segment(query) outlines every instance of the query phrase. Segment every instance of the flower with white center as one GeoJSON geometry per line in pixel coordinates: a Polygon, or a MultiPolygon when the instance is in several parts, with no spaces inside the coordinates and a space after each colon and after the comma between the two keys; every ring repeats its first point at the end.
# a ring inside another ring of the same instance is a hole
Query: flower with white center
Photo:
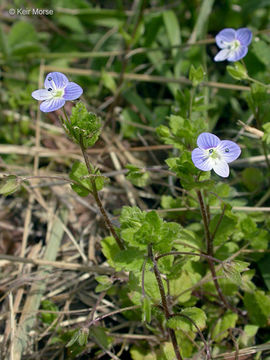
{"type": "Polygon", "coordinates": [[[251,42],[252,38],[252,32],[247,28],[241,28],[237,30],[231,28],[227,28],[220,31],[215,38],[217,46],[221,49],[217,54],[214,59],[216,61],[222,61],[227,60],[233,62],[235,62],[245,57],[248,51],[248,46],[251,42]]]}
{"type": "Polygon", "coordinates": [[[226,140],[220,140],[216,135],[206,132],[198,135],[197,142],[198,148],[195,148],[192,152],[192,160],[195,166],[199,169],[203,171],[209,171],[213,169],[218,176],[225,177],[229,177],[229,168],[228,163],[229,163],[235,160],[240,156],[241,150],[237,144],[232,141],[226,140]]]}
{"type": "Polygon", "coordinates": [[[32,97],[37,100],[44,100],[40,105],[40,110],[43,112],[50,112],[54,111],[63,107],[66,101],[70,100],[74,100],[80,97],[83,92],[82,88],[77,84],[73,82],[69,82],[68,78],[63,74],[59,72],[50,72],[46,77],[44,84],[45,89],[40,89],[32,92],[32,97]]]}

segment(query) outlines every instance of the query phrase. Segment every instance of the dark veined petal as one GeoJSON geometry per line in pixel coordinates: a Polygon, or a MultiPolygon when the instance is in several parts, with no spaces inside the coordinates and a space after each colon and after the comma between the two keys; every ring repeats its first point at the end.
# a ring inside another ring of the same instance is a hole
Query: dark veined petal
{"type": "Polygon", "coordinates": [[[37,100],[47,100],[51,98],[52,96],[52,95],[48,90],[44,89],[41,89],[37,90],[33,92],[32,93],[32,97],[37,100]]]}
{"type": "Polygon", "coordinates": [[[252,39],[252,31],[247,28],[241,28],[236,31],[236,39],[240,41],[241,45],[246,46],[247,46],[251,43],[252,39]]]}
{"type": "Polygon", "coordinates": [[[210,148],[214,148],[220,143],[220,139],[215,135],[207,132],[204,132],[199,135],[197,139],[197,144],[200,149],[204,149],[205,150],[210,148]]]}
{"type": "Polygon", "coordinates": [[[50,72],[46,77],[44,84],[44,86],[46,89],[51,88],[55,90],[56,89],[61,89],[65,88],[69,81],[67,77],[63,74],[59,72],[50,72]]]}
{"type": "Polygon", "coordinates": [[[219,51],[214,58],[214,61],[219,62],[217,61],[222,61],[226,60],[230,56],[231,50],[229,49],[223,49],[219,51]]]}
{"type": "Polygon", "coordinates": [[[236,32],[234,29],[230,28],[227,28],[222,30],[215,36],[216,43],[218,46],[221,49],[226,47],[228,43],[229,43],[235,40],[236,36],[236,32]]]}
{"type": "Polygon", "coordinates": [[[61,99],[57,99],[51,98],[53,99],[45,100],[45,101],[41,103],[40,108],[41,111],[44,112],[51,112],[56,110],[59,109],[64,106],[65,102],[65,100],[61,99]]]}
{"type": "Polygon", "coordinates": [[[213,165],[213,169],[217,175],[221,176],[222,177],[228,177],[229,175],[229,167],[226,161],[224,160],[218,159],[220,160],[215,161],[213,165]]]}
{"type": "Polygon", "coordinates": [[[235,142],[227,140],[222,140],[217,147],[217,149],[218,153],[222,155],[222,159],[229,163],[235,160],[239,157],[241,153],[241,149],[240,148],[235,142]]]}
{"type": "Polygon", "coordinates": [[[82,95],[83,91],[83,89],[77,84],[73,82],[69,82],[65,88],[63,98],[66,100],[74,100],[78,98],[82,95]]]}
{"type": "Polygon", "coordinates": [[[199,169],[203,171],[208,171],[212,169],[212,165],[211,160],[210,158],[206,156],[205,151],[199,148],[195,148],[192,152],[192,160],[195,166],[199,169]]]}
{"type": "Polygon", "coordinates": [[[246,56],[246,55],[248,51],[248,47],[246,46],[239,46],[238,48],[230,52],[230,54],[227,59],[229,61],[234,62],[239,60],[246,56]]]}

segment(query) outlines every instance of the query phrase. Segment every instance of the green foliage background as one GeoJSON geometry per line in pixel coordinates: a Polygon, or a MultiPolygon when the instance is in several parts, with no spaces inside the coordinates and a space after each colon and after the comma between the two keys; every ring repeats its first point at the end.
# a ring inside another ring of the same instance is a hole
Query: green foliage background
{"type": "MultiPolygon", "coordinates": [[[[159,182],[154,175],[155,157],[136,153],[139,164],[127,164],[127,178],[139,193],[141,189],[156,196],[157,201],[148,200],[140,195],[147,209],[164,209],[161,213],[115,204],[112,210],[119,220],[117,231],[126,244],[126,249],[120,252],[113,238],[102,236],[100,254],[124,279],[108,275],[96,276],[95,294],[104,293],[119,308],[134,306],[121,314],[124,321],[137,324],[135,333],[156,338],[152,342],[140,340],[129,342],[122,348],[110,333],[111,323],[108,319],[89,326],[66,330],[54,324],[49,331],[51,337],[45,359],[56,345],[68,359],[96,357],[102,353],[106,359],[112,358],[111,352],[120,352],[123,359],[171,360],[175,356],[168,337],[167,327],[174,329],[184,358],[205,359],[205,338],[214,358],[220,358],[225,353],[257,346],[255,359],[268,359],[267,352],[262,355],[259,348],[270,341],[269,320],[270,299],[269,262],[269,212],[257,211],[259,207],[269,207],[269,161],[264,161],[270,150],[270,97],[268,89],[257,83],[252,83],[247,76],[268,85],[270,78],[269,0],[237,0],[127,1],[122,0],[112,1],[62,0],[48,1],[4,1],[1,6],[2,10],[0,30],[0,109],[1,113],[0,144],[27,147],[34,147],[35,125],[38,104],[31,96],[31,92],[37,89],[39,75],[52,71],[62,71],[84,88],[83,100],[89,111],[97,114],[105,122],[110,135],[115,134],[129,147],[141,145],[140,139],[144,138],[147,144],[156,145],[167,144],[169,150],[157,152],[159,170],[169,171],[159,182]],[[235,140],[241,147],[243,161],[231,165],[231,178],[224,180],[210,173],[202,174],[198,182],[199,171],[192,164],[190,152],[196,145],[197,136],[204,131],[212,132],[221,138],[235,140]],[[216,63],[212,60],[218,50],[213,37],[225,27],[247,27],[253,31],[253,40],[243,64],[226,69],[227,62],[216,63]],[[205,205],[211,207],[210,231],[214,236],[214,256],[220,261],[216,266],[219,282],[223,292],[237,312],[224,308],[220,302],[205,259],[192,253],[206,252],[202,222],[195,193],[200,190],[205,194],[205,205]],[[164,256],[158,263],[173,311],[178,315],[167,321],[161,310],[159,291],[147,252],[150,244],[156,256],[172,251],[191,253],[186,256],[164,256]],[[53,9],[53,16],[8,15],[10,9],[53,9]],[[239,120],[264,132],[263,138],[242,129],[239,120]]],[[[20,177],[31,174],[33,159],[27,158],[29,170],[21,171],[27,160],[14,150],[3,154],[2,172],[13,174],[3,179],[0,189],[0,194],[13,196],[18,187],[14,173],[20,177]]],[[[92,191],[83,163],[67,161],[58,167],[57,162],[45,159],[41,166],[65,173],[74,181],[72,188],[81,196],[86,196],[92,191]]],[[[57,317],[43,313],[39,321],[40,333],[52,325],[57,317]]],[[[57,312],[61,305],[46,300],[41,303],[41,309],[57,312]]],[[[98,139],[100,124],[98,120],[95,131],[86,141],[85,146],[92,146],[98,139]]],[[[96,171],[98,191],[102,189],[107,182],[100,172],[96,171]]],[[[45,125],[58,122],[49,114],[41,119],[45,125]]],[[[81,122],[93,121],[90,114],[85,111],[81,122]]],[[[25,188],[15,194],[22,199],[26,198],[25,188]]],[[[36,342],[37,352],[44,350],[44,343],[36,342]]]]}

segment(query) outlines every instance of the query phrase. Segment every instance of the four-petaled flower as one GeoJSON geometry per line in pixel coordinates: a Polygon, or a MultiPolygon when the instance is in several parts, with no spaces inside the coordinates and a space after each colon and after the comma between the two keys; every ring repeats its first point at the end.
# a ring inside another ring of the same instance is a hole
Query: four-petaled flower
{"type": "Polygon", "coordinates": [[[214,59],[216,61],[220,61],[227,60],[233,62],[235,62],[245,57],[248,51],[248,46],[251,42],[252,38],[252,32],[247,28],[241,28],[237,30],[231,28],[227,28],[220,31],[217,35],[215,39],[218,46],[221,50],[217,54],[214,59]]]}
{"type": "Polygon", "coordinates": [[[44,100],[40,105],[40,110],[43,112],[51,112],[56,110],[64,106],[65,102],[69,100],[74,100],[80,97],[83,92],[82,88],[77,84],[73,82],[69,82],[68,78],[63,74],[59,72],[50,72],[46,77],[44,84],[45,89],[40,89],[32,92],[32,97],[37,100],[44,100]]]}
{"type": "Polygon", "coordinates": [[[192,160],[195,166],[199,169],[203,171],[209,171],[213,169],[219,176],[224,177],[229,177],[229,168],[228,163],[232,162],[238,158],[241,152],[240,148],[237,144],[232,141],[226,140],[220,140],[216,135],[206,132],[198,135],[197,142],[198,148],[195,148],[192,152],[192,160]]]}

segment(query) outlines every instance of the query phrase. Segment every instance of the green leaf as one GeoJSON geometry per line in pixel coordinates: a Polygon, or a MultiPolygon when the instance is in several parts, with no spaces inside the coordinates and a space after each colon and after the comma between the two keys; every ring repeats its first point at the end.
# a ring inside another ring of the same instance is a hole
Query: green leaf
{"type": "Polygon", "coordinates": [[[139,112],[143,115],[144,115],[147,120],[151,123],[153,115],[149,108],[145,103],[143,99],[132,89],[129,89],[125,91],[124,90],[123,95],[127,102],[128,102],[133,105],[131,106],[136,106],[139,112]]]}
{"type": "Polygon", "coordinates": [[[160,126],[156,128],[157,135],[162,138],[164,139],[169,138],[171,138],[171,133],[168,127],[163,125],[160,125],[160,126]]]}
{"type": "Polygon", "coordinates": [[[156,355],[152,353],[148,352],[148,350],[134,346],[133,345],[130,351],[130,355],[131,353],[132,360],[156,360],[156,355]]]}
{"type": "Polygon", "coordinates": [[[171,296],[176,297],[177,297],[177,302],[181,304],[187,302],[191,297],[193,283],[191,278],[189,274],[185,271],[182,271],[180,276],[176,279],[171,279],[170,282],[170,292],[171,296]]]}
{"type": "Polygon", "coordinates": [[[241,231],[246,235],[252,234],[257,230],[257,226],[255,221],[249,216],[246,216],[242,221],[241,219],[240,225],[241,231]]]}
{"type": "Polygon", "coordinates": [[[232,255],[236,253],[239,249],[239,247],[235,242],[231,241],[228,241],[221,246],[218,249],[215,253],[215,257],[221,260],[225,260],[229,258],[232,255]]]}
{"type": "Polygon", "coordinates": [[[92,338],[94,338],[98,345],[99,343],[103,348],[108,349],[111,340],[109,336],[107,336],[106,331],[104,328],[97,326],[95,326],[90,328],[89,335],[92,338]]]}
{"type": "Polygon", "coordinates": [[[212,340],[217,342],[221,342],[220,341],[228,336],[228,332],[227,330],[235,327],[238,318],[237,314],[231,312],[227,312],[220,318],[218,320],[212,331],[212,340]]]}
{"type": "MultiPolygon", "coordinates": [[[[224,215],[216,233],[215,237],[214,242],[215,245],[219,245],[223,243],[226,240],[234,233],[237,222],[236,218],[235,220],[225,215],[224,215]]],[[[210,229],[211,233],[213,233],[220,219],[220,215],[219,214],[214,216],[210,223],[210,229]]]]}
{"type": "MultiPolygon", "coordinates": [[[[180,208],[182,205],[182,200],[179,198],[174,198],[170,195],[162,195],[161,198],[161,207],[164,209],[169,209],[180,208]]],[[[168,212],[166,215],[167,218],[178,218],[180,213],[181,212],[168,212]]]]}
{"type": "MultiPolygon", "coordinates": [[[[181,45],[181,38],[180,29],[177,16],[173,10],[167,10],[162,13],[166,31],[167,32],[171,47],[172,46],[181,45]]],[[[173,49],[172,53],[174,57],[177,53],[178,51],[177,49],[173,49]]]]}
{"type": "Polygon", "coordinates": [[[89,329],[87,328],[82,328],[79,330],[78,339],[78,344],[81,346],[86,346],[87,344],[89,332],[89,329]]]}
{"type": "Polygon", "coordinates": [[[62,14],[57,16],[57,20],[59,24],[60,24],[66,28],[70,29],[72,32],[83,34],[84,32],[84,27],[83,27],[81,22],[78,18],[78,17],[74,15],[62,14]]]}
{"type": "Polygon", "coordinates": [[[75,181],[78,184],[72,184],[71,186],[74,191],[80,196],[84,197],[88,195],[89,193],[93,191],[91,182],[90,181],[89,177],[92,176],[95,180],[96,187],[97,191],[101,190],[104,186],[108,179],[100,174],[99,170],[95,172],[95,175],[89,175],[86,165],[78,161],[73,164],[70,175],[69,176],[70,179],[75,181]]]}
{"type": "Polygon", "coordinates": [[[205,73],[203,67],[201,65],[197,68],[196,68],[192,65],[191,65],[189,74],[189,78],[191,81],[193,86],[198,86],[204,79],[205,73]]]}
{"type": "Polygon", "coordinates": [[[107,237],[101,240],[102,251],[108,262],[110,266],[114,267],[115,265],[114,261],[113,260],[119,252],[119,248],[113,237],[107,237]]]}
{"type": "Polygon", "coordinates": [[[231,262],[225,262],[223,265],[223,271],[225,276],[235,283],[240,287],[243,285],[243,281],[241,276],[241,272],[245,270],[248,270],[248,265],[250,264],[245,262],[239,261],[231,262]]]}
{"type": "Polygon", "coordinates": [[[143,221],[144,221],[146,213],[142,211],[137,207],[136,206],[132,207],[127,206],[123,206],[119,220],[121,224],[121,228],[123,229],[131,227],[138,229],[143,221]]]}
{"type": "Polygon", "coordinates": [[[134,234],[134,241],[138,243],[139,244],[147,246],[147,244],[153,243],[158,243],[160,239],[159,237],[159,233],[162,225],[162,220],[155,211],[151,211],[147,213],[146,213],[143,224],[141,226],[138,231],[134,234]]]}
{"type": "Polygon", "coordinates": [[[5,57],[7,57],[10,53],[10,48],[8,43],[7,36],[3,29],[2,25],[0,25],[0,49],[4,56],[5,57]]]}
{"type": "Polygon", "coordinates": [[[76,343],[77,341],[78,343],[79,334],[79,330],[78,330],[76,331],[75,331],[68,343],[64,346],[69,347],[70,347],[76,343]]]}
{"type": "Polygon", "coordinates": [[[163,27],[162,17],[162,13],[153,13],[150,17],[146,17],[145,20],[145,33],[143,39],[142,37],[142,41],[144,41],[144,45],[142,46],[149,48],[157,38],[160,28],[163,27]]]}
{"type": "Polygon", "coordinates": [[[265,254],[264,256],[258,263],[259,268],[264,281],[266,286],[267,286],[268,290],[270,290],[270,269],[269,265],[270,261],[270,254],[265,254]]]}
{"type": "Polygon", "coordinates": [[[269,46],[265,41],[261,40],[257,41],[253,41],[252,44],[252,48],[258,58],[261,62],[267,66],[269,66],[270,64],[270,50],[269,46]]]}
{"type": "Polygon", "coordinates": [[[142,321],[145,322],[150,323],[151,321],[151,303],[150,299],[146,296],[143,298],[142,311],[142,321]]]}
{"type": "Polygon", "coordinates": [[[37,43],[38,41],[38,37],[34,26],[29,22],[23,21],[18,21],[20,22],[15,22],[10,31],[8,37],[8,45],[12,48],[16,47],[18,44],[29,43],[37,43]]]}
{"type": "Polygon", "coordinates": [[[252,323],[261,327],[263,327],[267,326],[270,315],[270,299],[263,291],[259,290],[255,290],[254,292],[246,292],[244,295],[244,304],[248,312],[248,315],[252,323]]]}
{"type": "Polygon", "coordinates": [[[174,246],[178,251],[182,251],[197,252],[202,248],[202,243],[200,239],[198,239],[193,231],[186,229],[182,229],[180,234],[179,239],[181,242],[181,244],[175,243],[174,246]],[[192,248],[188,246],[189,245],[190,245],[197,248],[198,250],[192,248]],[[187,244],[188,245],[186,247],[183,243],[187,244]]]}
{"type": "Polygon", "coordinates": [[[102,292],[107,290],[112,286],[113,282],[111,278],[105,275],[100,275],[102,276],[96,276],[95,279],[99,284],[96,286],[95,291],[96,293],[102,292]]]}
{"type": "Polygon", "coordinates": [[[103,69],[102,68],[101,79],[105,87],[110,90],[114,95],[116,91],[117,90],[117,86],[115,81],[113,77],[107,72],[103,69]]]}
{"type": "Polygon", "coordinates": [[[171,250],[172,244],[175,240],[180,239],[182,235],[182,228],[180,224],[173,222],[166,222],[164,221],[160,230],[157,229],[158,240],[157,242],[153,244],[154,250],[155,249],[160,252],[168,252],[171,250]]]}
{"type": "Polygon", "coordinates": [[[263,125],[264,132],[263,139],[267,144],[270,144],[270,122],[267,122],[267,123],[263,125]]]}
{"type": "Polygon", "coordinates": [[[266,250],[268,248],[269,238],[269,231],[268,231],[264,229],[259,229],[254,233],[253,233],[246,235],[247,238],[250,243],[251,247],[254,249],[262,250],[266,250]]]}
{"type": "Polygon", "coordinates": [[[150,178],[149,172],[148,172],[143,169],[141,169],[138,167],[127,163],[126,168],[130,170],[129,171],[126,176],[128,180],[130,180],[131,181],[133,185],[140,187],[144,187],[149,184],[150,178]]]}
{"type": "Polygon", "coordinates": [[[6,196],[7,196],[17,191],[20,187],[20,183],[15,175],[9,175],[11,176],[6,176],[0,180],[0,194],[6,196]]]}
{"type": "Polygon", "coordinates": [[[95,280],[98,282],[103,285],[108,285],[112,284],[112,282],[111,278],[105,275],[99,275],[101,276],[97,276],[96,275],[95,280]]]}
{"type": "Polygon", "coordinates": [[[198,9],[198,13],[196,21],[191,37],[192,41],[196,41],[198,39],[204,38],[206,31],[208,23],[208,19],[212,11],[213,3],[214,5],[214,0],[204,0],[200,2],[200,8],[198,9]]]}
{"type": "Polygon", "coordinates": [[[123,250],[117,253],[113,258],[114,264],[115,262],[116,270],[119,271],[123,270],[126,271],[140,271],[143,263],[144,261],[144,253],[139,250],[135,248],[128,248],[130,249],[123,250]]]}
{"type": "MultiPolygon", "coordinates": [[[[254,168],[248,167],[244,169],[241,174],[243,183],[247,188],[251,192],[260,190],[263,184],[264,180],[264,176],[261,170],[257,168],[254,168]]],[[[270,133],[270,125],[269,127],[269,135],[270,133]]],[[[270,136],[269,138],[269,144],[270,142],[270,136]]]]}
{"type": "MultiPolygon", "coordinates": [[[[165,342],[160,345],[160,349],[157,351],[156,358],[155,360],[174,360],[176,359],[175,354],[172,343],[170,342],[165,342]]],[[[181,355],[182,353],[182,346],[181,347],[181,355]]],[[[182,345],[182,341],[181,344],[182,345]]]]}
{"type": "Polygon", "coordinates": [[[192,331],[197,332],[196,326],[188,319],[190,318],[197,326],[201,331],[205,328],[206,324],[206,315],[203,310],[196,307],[189,307],[191,308],[186,308],[182,310],[179,316],[175,316],[169,319],[167,323],[169,327],[170,327],[176,330],[188,331],[192,331]]]}
{"type": "Polygon", "coordinates": [[[99,117],[93,113],[88,112],[85,106],[82,102],[78,102],[72,109],[72,113],[70,117],[70,121],[66,120],[64,122],[66,130],[69,135],[76,143],[81,144],[81,140],[82,138],[84,148],[90,147],[94,145],[98,139],[101,131],[101,121],[99,117]]]}
{"type": "Polygon", "coordinates": [[[27,55],[31,53],[37,53],[41,51],[42,49],[41,45],[37,43],[29,42],[22,42],[24,43],[20,43],[13,46],[12,51],[12,55],[20,56],[27,55]]]}
{"type": "MultiPolygon", "coordinates": [[[[159,304],[161,300],[160,298],[160,294],[159,289],[156,278],[153,272],[147,271],[145,272],[144,283],[145,291],[147,295],[155,304],[159,304]]],[[[162,279],[162,282],[165,289],[165,293],[167,290],[167,285],[164,279],[162,279]]]]}
{"type": "Polygon", "coordinates": [[[49,325],[53,323],[53,322],[58,316],[57,312],[60,310],[58,308],[52,301],[48,300],[43,300],[41,303],[41,307],[43,310],[47,310],[56,312],[57,313],[41,312],[41,318],[42,322],[49,325]]]}
{"type": "Polygon", "coordinates": [[[246,326],[245,324],[243,331],[240,336],[239,339],[239,343],[244,347],[246,347],[251,346],[255,344],[255,340],[254,338],[256,334],[259,329],[259,326],[255,325],[247,324],[246,326]]]}
{"type": "Polygon", "coordinates": [[[136,126],[136,123],[141,123],[141,120],[139,116],[136,112],[129,108],[125,108],[121,113],[121,118],[119,119],[123,120],[120,122],[121,128],[121,133],[123,133],[123,136],[129,138],[134,138],[139,130],[137,127],[132,125],[131,123],[134,123],[136,126]]]}
{"type": "Polygon", "coordinates": [[[227,70],[228,72],[234,79],[239,80],[247,79],[248,78],[248,74],[246,69],[244,65],[239,62],[235,62],[233,66],[229,65],[227,66],[227,70]]]}

